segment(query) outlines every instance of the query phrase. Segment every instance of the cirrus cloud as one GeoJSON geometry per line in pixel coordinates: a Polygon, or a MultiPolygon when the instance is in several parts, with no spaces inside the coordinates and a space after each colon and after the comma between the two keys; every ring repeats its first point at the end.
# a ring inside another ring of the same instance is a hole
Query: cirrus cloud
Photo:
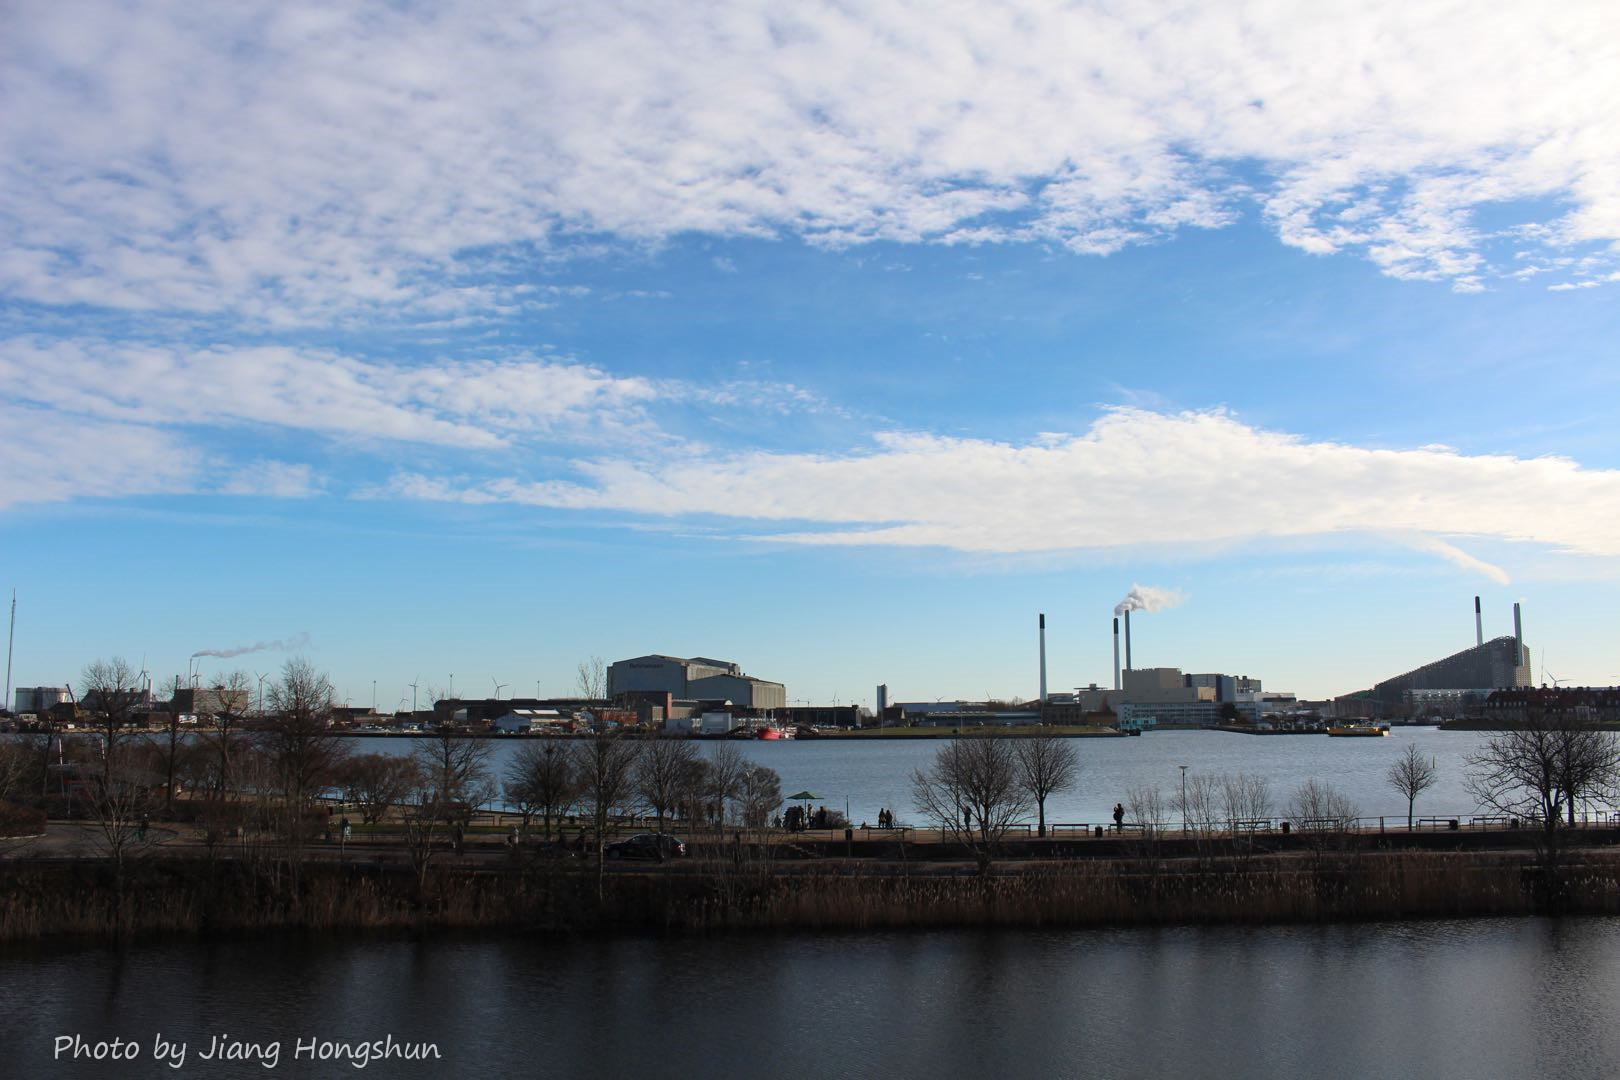
{"type": "Polygon", "coordinates": [[[490,252],[542,252],[579,233],[655,242],[683,233],[803,237],[815,243],[1042,241],[1094,254],[1228,222],[1256,206],[1282,241],[1311,252],[1360,254],[1391,275],[1481,289],[1526,249],[1599,251],[1578,280],[1605,280],[1620,231],[1620,131],[1612,50],[1620,15],[1611,3],[1464,5],[1434,2],[1063,5],[1045,2],[750,5],[530,4],[485,8],[288,2],[214,6],[87,2],[13,7],[0,44],[0,294],[49,305],[230,313],[275,323],[311,323],[388,310],[439,321],[507,313],[540,300],[488,268],[490,252]],[[1502,232],[1481,224],[1479,209],[1514,203],[1522,228],[1502,232]]]}
{"type": "Polygon", "coordinates": [[[388,364],[329,350],[270,346],[177,347],[89,340],[28,337],[0,341],[0,389],[10,398],[73,417],[168,426],[238,426],[252,424],[360,439],[404,441],[473,449],[500,448],[519,436],[588,437],[591,431],[636,417],[638,406],[659,392],[646,379],[612,376],[595,368],[563,360],[513,356],[497,359],[439,360],[411,365],[388,364]]]}

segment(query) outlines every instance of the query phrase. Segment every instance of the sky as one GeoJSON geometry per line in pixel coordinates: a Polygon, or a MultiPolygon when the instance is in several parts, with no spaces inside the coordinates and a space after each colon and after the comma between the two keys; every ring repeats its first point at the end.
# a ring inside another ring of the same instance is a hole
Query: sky
{"type": "Polygon", "coordinates": [[[1510,633],[1518,601],[1538,680],[1620,684],[1620,71],[1620,10],[1611,3],[910,3],[483,5],[99,2],[0,7],[0,578],[17,593],[11,686],[64,685],[95,659],[121,655],[155,677],[274,674],[293,655],[326,670],[343,701],[389,710],[437,695],[571,695],[580,661],[657,653],[722,657],[786,686],[790,702],[872,704],[879,682],[899,701],[1035,695],[1038,613],[1046,613],[1050,689],[1112,683],[1112,610],[1135,588],[1158,608],[1133,617],[1135,664],[1249,675],[1309,698],[1348,693],[1474,644],[1473,596],[1482,596],[1487,637],[1510,633]]]}

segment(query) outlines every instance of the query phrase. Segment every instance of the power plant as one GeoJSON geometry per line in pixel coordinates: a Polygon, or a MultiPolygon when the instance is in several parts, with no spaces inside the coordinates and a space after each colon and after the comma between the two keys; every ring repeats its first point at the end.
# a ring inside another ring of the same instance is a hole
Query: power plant
{"type": "Polygon", "coordinates": [[[1513,603],[1513,634],[1485,641],[1480,597],[1475,596],[1476,645],[1378,683],[1370,689],[1336,699],[1348,707],[1383,715],[1432,711],[1455,715],[1470,706],[1481,705],[1494,690],[1522,688],[1533,685],[1529,648],[1524,643],[1521,604],[1513,603]]]}

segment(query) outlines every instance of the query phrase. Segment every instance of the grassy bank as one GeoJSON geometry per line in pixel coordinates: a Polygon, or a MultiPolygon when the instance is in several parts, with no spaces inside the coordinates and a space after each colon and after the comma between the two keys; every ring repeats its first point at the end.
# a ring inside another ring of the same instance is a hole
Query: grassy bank
{"type": "Polygon", "coordinates": [[[1321,922],[1561,913],[1620,914],[1620,869],[1613,860],[1573,861],[1551,877],[1523,858],[1501,853],[1399,852],[1306,859],[1055,861],[980,877],[928,868],[857,872],[844,865],[786,872],[766,864],[700,863],[607,876],[600,900],[593,868],[547,864],[476,870],[449,868],[432,875],[425,890],[401,868],[310,865],[291,876],[283,866],[155,860],[131,867],[121,877],[100,864],[0,864],[0,941],[18,941],[67,935],[98,938],[230,934],[271,929],[355,930],[483,927],[544,933],[862,930],[968,927],[1076,927],[1202,923],[1321,922]]]}

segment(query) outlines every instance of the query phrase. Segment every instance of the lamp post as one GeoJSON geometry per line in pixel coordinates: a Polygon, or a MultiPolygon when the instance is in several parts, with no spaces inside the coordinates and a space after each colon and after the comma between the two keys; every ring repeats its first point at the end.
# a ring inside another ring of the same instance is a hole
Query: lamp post
{"type": "Polygon", "coordinates": [[[1181,773],[1181,806],[1183,813],[1183,834],[1185,835],[1188,830],[1188,814],[1186,800],[1186,774],[1188,767],[1185,763],[1179,766],[1181,773]]]}

